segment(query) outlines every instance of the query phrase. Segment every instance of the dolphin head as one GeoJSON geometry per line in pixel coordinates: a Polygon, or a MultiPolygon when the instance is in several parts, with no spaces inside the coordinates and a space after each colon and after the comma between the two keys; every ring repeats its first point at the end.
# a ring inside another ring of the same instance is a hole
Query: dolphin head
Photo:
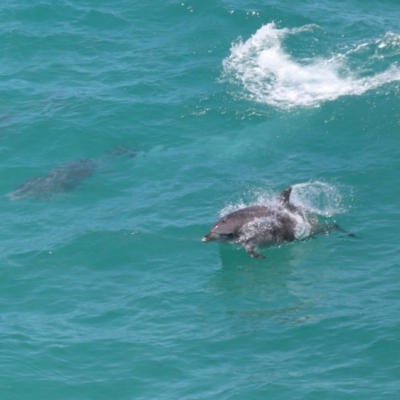
{"type": "Polygon", "coordinates": [[[241,223],[234,218],[229,215],[223,217],[214,224],[211,228],[209,233],[202,238],[202,242],[215,241],[229,241],[234,240],[236,235],[238,231],[241,227],[241,223]]]}

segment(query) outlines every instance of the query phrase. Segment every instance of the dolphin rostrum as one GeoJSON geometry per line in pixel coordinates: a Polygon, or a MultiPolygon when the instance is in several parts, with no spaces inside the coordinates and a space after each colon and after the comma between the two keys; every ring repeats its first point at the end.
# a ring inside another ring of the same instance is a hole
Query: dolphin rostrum
{"type": "Polygon", "coordinates": [[[258,246],[265,246],[278,245],[287,242],[304,239],[318,233],[328,233],[333,230],[342,230],[337,224],[319,224],[317,218],[309,213],[304,209],[295,206],[288,201],[293,187],[289,186],[272,202],[267,205],[260,205],[250,206],[233,212],[224,216],[215,223],[211,228],[210,232],[202,238],[202,242],[214,241],[218,241],[238,243],[243,246],[248,253],[253,257],[258,258],[265,258],[254,249],[258,246]]]}

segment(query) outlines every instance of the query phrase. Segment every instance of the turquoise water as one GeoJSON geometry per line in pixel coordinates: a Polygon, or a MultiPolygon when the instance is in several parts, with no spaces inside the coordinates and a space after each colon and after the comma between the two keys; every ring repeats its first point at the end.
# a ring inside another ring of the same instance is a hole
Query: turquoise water
{"type": "Polygon", "coordinates": [[[0,6],[1,91],[0,130],[1,295],[0,310],[0,399],[398,399],[400,389],[400,271],[399,236],[400,102],[400,4],[395,1],[256,1],[160,1],[144,2],[12,0],[0,6]],[[252,259],[242,248],[199,241],[223,213],[272,198],[289,185],[293,185],[292,201],[309,209],[321,219],[335,222],[360,237],[354,240],[338,232],[295,243],[261,250],[265,260],[252,259]],[[26,196],[16,196],[14,191],[24,183],[30,186],[26,196]]]}

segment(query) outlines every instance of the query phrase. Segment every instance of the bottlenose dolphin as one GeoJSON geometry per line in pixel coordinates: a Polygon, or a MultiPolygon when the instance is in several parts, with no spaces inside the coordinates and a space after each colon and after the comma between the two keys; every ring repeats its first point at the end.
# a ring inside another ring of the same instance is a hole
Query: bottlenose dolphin
{"type": "Polygon", "coordinates": [[[102,159],[96,160],[88,158],[83,159],[59,166],[51,170],[44,177],[30,177],[7,195],[10,200],[14,200],[32,197],[46,199],[50,198],[56,194],[73,190],[83,181],[93,175],[99,166],[103,164],[107,161],[117,156],[125,156],[130,158],[135,157],[137,153],[128,147],[122,146],[116,146],[107,152],[107,153],[102,159]]]}
{"type": "Polygon", "coordinates": [[[49,198],[54,194],[72,190],[82,182],[93,174],[97,167],[97,163],[91,159],[83,159],[61,166],[57,167],[48,172],[46,176],[42,177],[30,177],[14,190],[8,194],[9,199],[13,200],[31,197],[49,198]]]}
{"type": "Polygon", "coordinates": [[[295,206],[288,201],[293,187],[289,186],[272,202],[267,205],[259,205],[243,208],[226,215],[217,221],[211,228],[210,232],[202,238],[202,242],[217,241],[237,243],[243,246],[248,253],[253,257],[258,258],[265,258],[254,249],[258,246],[265,246],[278,245],[287,242],[304,239],[318,233],[328,233],[333,230],[342,230],[337,224],[319,224],[317,217],[311,214],[304,209],[295,206]]]}

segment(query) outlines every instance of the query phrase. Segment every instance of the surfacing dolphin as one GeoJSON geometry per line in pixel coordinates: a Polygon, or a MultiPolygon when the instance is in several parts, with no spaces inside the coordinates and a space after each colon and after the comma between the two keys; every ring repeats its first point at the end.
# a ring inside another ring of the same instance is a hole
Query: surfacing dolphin
{"type": "MultiPolygon", "coordinates": [[[[289,202],[292,187],[288,186],[270,205],[259,205],[243,208],[226,215],[217,221],[211,228],[210,232],[202,238],[202,242],[217,241],[236,243],[241,244],[251,256],[257,258],[265,258],[257,252],[255,248],[259,246],[270,246],[305,239],[319,233],[328,233],[333,230],[338,230],[343,231],[337,224],[319,224],[317,218],[309,213],[304,209],[295,206],[289,202]]],[[[351,236],[355,237],[353,234],[346,232],[351,236]]]]}

